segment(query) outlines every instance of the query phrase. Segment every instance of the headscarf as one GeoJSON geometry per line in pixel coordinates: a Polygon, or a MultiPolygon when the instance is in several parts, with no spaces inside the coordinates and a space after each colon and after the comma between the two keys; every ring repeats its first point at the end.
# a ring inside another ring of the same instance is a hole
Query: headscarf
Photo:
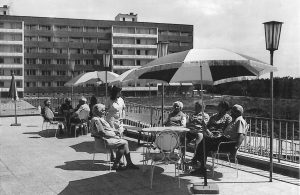
{"type": "Polygon", "coordinates": [[[235,112],[239,113],[240,117],[243,113],[243,107],[241,105],[235,104],[232,108],[232,110],[237,111],[235,112]]]}

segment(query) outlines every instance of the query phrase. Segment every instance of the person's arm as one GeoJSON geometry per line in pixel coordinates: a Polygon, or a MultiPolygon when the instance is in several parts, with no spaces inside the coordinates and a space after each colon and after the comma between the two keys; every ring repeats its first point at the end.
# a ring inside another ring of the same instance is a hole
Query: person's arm
{"type": "Polygon", "coordinates": [[[183,127],[186,127],[187,120],[186,119],[186,115],[184,114],[181,120],[181,123],[183,127]]]}
{"type": "Polygon", "coordinates": [[[98,119],[95,123],[95,127],[96,127],[98,133],[97,134],[101,136],[110,137],[115,137],[116,135],[114,131],[112,130],[114,129],[104,128],[103,126],[99,120],[98,119]]]}
{"type": "Polygon", "coordinates": [[[242,143],[245,137],[245,135],[241,133],[238,133],[237,143],[236,144],[235,149],[238,149],[242,143]]]}

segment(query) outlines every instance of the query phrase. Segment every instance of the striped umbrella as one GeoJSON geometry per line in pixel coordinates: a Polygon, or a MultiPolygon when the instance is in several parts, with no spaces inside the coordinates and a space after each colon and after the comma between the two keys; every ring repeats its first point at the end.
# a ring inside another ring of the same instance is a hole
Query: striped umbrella
{"type": "Polygon", "coordinates": [[[171,83],[181,82],[196,83],[209,84],[213,85],[227,82],[243,80],[253,76],[256,77],[269,72],[276,71],[276,68],[254,58],[241,54],[222,49],[192,49],[186,51],[170,54],[155,60],[136,70],[136,75],[138,79],[152,79],[161,80],[171,83]],[[200,70],[202,73],[202,79],[200,75],[200,70]]]}

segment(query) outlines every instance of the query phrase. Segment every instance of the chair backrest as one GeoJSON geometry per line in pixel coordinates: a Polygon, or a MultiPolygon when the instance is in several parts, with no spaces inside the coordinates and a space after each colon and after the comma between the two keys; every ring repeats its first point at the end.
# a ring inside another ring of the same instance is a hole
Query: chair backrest
{"type": "Polygon", "coordinates": [[[173,152],[179,145],[179,138],[177,134],[174,131],[170,130],[165,130],[161,132],[160,132],[156,138],[155,141],[156,146],[163,152],[173,152]]]}

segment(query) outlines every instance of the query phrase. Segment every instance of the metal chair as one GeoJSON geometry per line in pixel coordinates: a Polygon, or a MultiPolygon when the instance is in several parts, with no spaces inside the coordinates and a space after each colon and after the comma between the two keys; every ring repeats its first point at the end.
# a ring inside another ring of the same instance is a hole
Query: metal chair
{"type": "Polygon", "coordinates": [[[74,135],[76,139],[77,135],[77,129],[81,128],[82,129],[81,134],[82,135],[84,130],[85,130],[87,135],[88,131],[88,127],[89,129],[88,121],[83,119],[82,118],[80,123],[70,123],[70,133],[73,127],[74,129],[74,135]]]}
{"type": "Polygon", "coordinates": [[[110,149],[112,148],[109,148],[105,139],[106,138],[98,137],[94,137],[94,145],[93,160],[93,164],[94,166],[94,162],[96,153],[105,153],[106,155],[106,163],[109,167],[110,172],[111,170],[111,169],[113,162],[110,162],[110,149]]]}
{"type": "Polygon", "coordinates": [[[43,130],[47,130],[47,134],[49,137],[49,131],[50,127],[54,128],[55,130],[55,138],[59,129],[59,126],[63,124],[62,123],[58,121],[50,121],[46,119],[43,117],[42,132],[43,130]],[[44,128],[45,126],[45,129],[44,128]]]}
{"type": "MultiPolygon", "coordinates": [[[[226,155],[230,166],[231,168],[231,164],[230,157],[231,155],[234,159],[235,167],[237,174],[237,178],[238,176],[238,167],[237,152],[239,148],[235,148],[237,142],[235,141],[231,141],[227,142],[220,142],[218,146],[217,151],[212,152],[212,167],[213,175],[214,177],[215,160],[217,155],[217,160],[219,159],[219,155],[226,155]]],[[[247,134],[247,132],[249,128],[249,124],[247,124],[246,127],[245,134],[243,138],[243,140],[244,140],[247,134]]]]}
{"type": "Polygon", "coordinates": [[[180,155],[181,150],[179,148],[180,143],[178,135],[174,131],[170,130],[166,130],[161,132],[157,135],[154,144],[160,152],[152,153],[149,151],[146,155],[146,160],[150,160],[151,158],[151,168],[150,183],[150,187],[152,190],[153,181],[153,177],[155,166],[155,165],[162,164],[174,164],[175,166],[175,178],[177,175],[178,179],[179,187],[180,187],[179,166],[180,166],[181,154],[180,155]],[[177,169],[178,171],[178,176],[177,173],[177,169]]]}

